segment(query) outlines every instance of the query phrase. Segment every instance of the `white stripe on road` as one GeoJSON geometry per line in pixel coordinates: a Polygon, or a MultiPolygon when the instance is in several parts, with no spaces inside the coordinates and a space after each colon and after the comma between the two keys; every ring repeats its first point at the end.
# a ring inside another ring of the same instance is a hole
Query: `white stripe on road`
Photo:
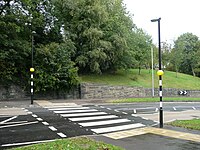
{"type": "Polygon", "coordinates": [[[43,121],[43,119],[41,118],[35,118],[39,121],[43,121]]]}
{"type": "Polygon", "coordinates": [[[0,123],[1,124],[3,124],[16,118],[17,118],[17,116],[13,116],[15,117],[12,117],[1,122],[0,123]]]}
{"type": "Polygon", "coordinates": [[[41,122],[45,125],[49,125],[49,123],[45,122],[41,122]]]}
{"type": "Polygon", "coordinates": [[[177,110],[176,107],[173,107],[174,110],[177,110]]]}
{"type": "Polygon", "coordinates": [[[193,110],[197,110],[195,109],[197,108],[193,107],[192,106],[193,110]]]}
{"type": "Polygon", "coordinates": [[[18,121],[14,122],[7,122],[2,124],[4,125],[8,124],[7,125],[11,124],[24,123],[29,122],[27,121],[18,121]]]}
{"type": "Polygon", "coordinates": [[[76,110],[62,111],[54,111],[54,113],[62,114],[63,113],[71,113],[84,112],[94,112],[99,110],[93,109],[89,109],[87,110],[76,110]]]}
{"type": "Polygon", "coordinates": [[[100,121],[90,122],[82,123],[78,123],[81,125],[85,127],[89,127],[93,126],[104,125],[113,124],[126,122],[130,122],[132,120],[124,119],[116,119],[114,120],[100,121]]]}
{"type": "Polygon", "coordinates": [[[74,121],[82,121],[95,120],[105,119],[118,118],[118,116],[114,115],[109,115],[105,116],[99,116],[91,117],[87,117],[73,118],[69,118],[69,120],[74,121]]]}
{"type": "Polygon", "coordinates": [[[38,116],[34,114],[33,113],[32,117],[37,118],[38,116]]]}
{"type": "Polygon", "coordinates": [[[55,141],[56,140],[47,140],[43,141],[38,141],[28,142],[18,143],[6,144],[0,145],[3,147],[17,146],[24,145],[35,144],[39,143],[43,143],[55,141]]]}
{"type": "Polygon", "coordinates": [[[61,133],[57,133],[60,137],[64,138],[67,137],[65,134],[61,133]]]}
{"type": "Polygon", "coordinates": [[[91,129],[92,131],[99,134],[102,133],[112,132],[117,131],[130,129],[142,127],[146,126],[140,123],[136,123],[136,124],[123,125],[119,126],[108,127],[95,129],[91,129]]]}
{"type": "Polygon", "coordinates": [[[76,110],[79,109],[77,110],[84,109],[89,109],[89,107],[74,107],[76,108],[72,107],[74,108],[66,107],[63,107],[59,108],[50,108],[49,110],[55,111],[60,110],[76,110]]]}
{"type": "Polygon", "coordinates": [[[32,124],[38,123],[38,121],[34,121],[36,122],[31,122],[18,124],[10,125],[4,126],[0,126],[0,128],[6,128],[11,127],[20,126],[32,124]]]}
{"type": "Polygon", "coordinates": [[[55,127],[51,126],[49,126],[49,130],[50,129],[53,131],[57,131],[57,129],[55,127]]]}
{"type": "Polygon", "coordinates": [[[68,105],[64,106],[66,105],[53,105],[44,107],[45,108],[51,109],[52,108],[64,108],[62,107],[69,108],[74,108],[83,107],[80,105],[70,105],[72,106],[68,105]]]}
{"type": "Polygon", "coordinates": [[[96,112],[92,113],[83,113],[69,114],[61,114],[61,116],[65,117],[69,117],[82,116],[92,116],[99,115],[108,114],[105,112],[96,112]]]}

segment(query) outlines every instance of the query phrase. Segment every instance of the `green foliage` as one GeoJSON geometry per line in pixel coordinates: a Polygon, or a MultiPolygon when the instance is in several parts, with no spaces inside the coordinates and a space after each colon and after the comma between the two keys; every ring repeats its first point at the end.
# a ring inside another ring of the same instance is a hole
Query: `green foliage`
{"type": "Polygon", "coordinates": [[[74,52],[75,48],[73,44],[70,40],[69,40],[64,43],[60,44],[54,43],[44,46],[39,47],[41,48],[37,48],[36,57],[35,55],[36,61],[36,77],[35,79],[36,91],[45,91],[52,90],[56,91],[69,90],[74,86],[78,85],[78,78],[77,69],[78,68],[74,67],[74,64],[71,60],[71,56],[74,52]]]}

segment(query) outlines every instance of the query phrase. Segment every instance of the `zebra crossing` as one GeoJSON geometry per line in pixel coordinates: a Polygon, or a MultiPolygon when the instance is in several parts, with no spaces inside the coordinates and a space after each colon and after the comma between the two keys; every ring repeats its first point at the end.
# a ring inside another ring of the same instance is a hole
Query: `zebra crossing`
{"type": "Polygon", "coordinates": [[[136,122],[133,120],[117,115],[116,114],[97,109],[98,108],[93,108],[79,105],[73,106],[60,106],[56,105],[58,106],[54,106],[44,107],[50,111],[53,111],[54,113],[59,115],[66,119],[70,122],[73,122],[77,124],[82,128],[85,128],[86,130],[90,129],[93,133],[97,134],[101,134],[114,132],[121,131],[125,130],[138,128],[145,127],[145,125],[139,122],[136,122]]]}

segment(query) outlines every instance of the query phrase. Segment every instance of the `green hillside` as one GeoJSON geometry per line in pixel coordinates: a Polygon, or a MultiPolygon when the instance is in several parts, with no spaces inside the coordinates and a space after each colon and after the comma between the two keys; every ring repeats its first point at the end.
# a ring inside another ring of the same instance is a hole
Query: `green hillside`
{"type": "MultiPolygon", "coordinates": [[[[147,70],[143,70],[141,71],[141,75],[138,74],[138,70],[136,69],[132,69],[134,70],[122,71],[122,70],[117,72],[114,74],[91,75],[80,75],[82,83],[83,82],[98,83],[102,83],[112,85],[120,85],[133,86],[151,88],[152,86],[152,76],[151,71],[147,70]]],[[[178,73],[178,77],[176,79],[176,74],[175,72],[165,71],[163,77],[163,88],[175,88],[193,90],[200,90],[200,78],[180,73],[178,73]]],[[[154,84],[156,89],[158,86],[158,76],[156,75],[156,71],[154,71],[154,84]]]]}

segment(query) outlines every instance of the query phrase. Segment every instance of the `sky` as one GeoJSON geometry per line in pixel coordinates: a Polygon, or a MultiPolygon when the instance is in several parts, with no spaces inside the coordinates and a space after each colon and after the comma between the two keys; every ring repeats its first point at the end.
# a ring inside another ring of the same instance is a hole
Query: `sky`
{"type": "Polygon", "coordinates": [[[171,43],[178,38],[181,34],[189,32],[200,37],[200,0],[123,0],[126,5],[127,10],[132,14],[134,14],[132,18],[137,27],[141,28],[150,35],[152,36],[154,44],[158,43],[158,23],[156,22],[151,22],[151,19],[154,19],[161,18],[161,42],[166,42],[171,43]]]}

